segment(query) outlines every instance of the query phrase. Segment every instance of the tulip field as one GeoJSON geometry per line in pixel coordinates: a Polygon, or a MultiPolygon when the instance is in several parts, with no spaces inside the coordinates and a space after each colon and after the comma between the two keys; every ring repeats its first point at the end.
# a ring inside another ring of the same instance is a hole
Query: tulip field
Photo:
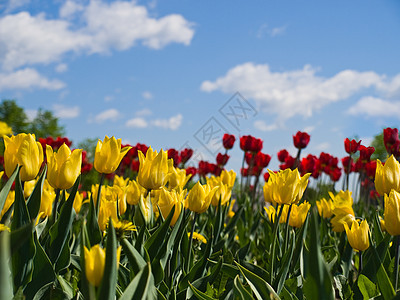
{"type": "Polygon", "coordinates": [[[217,155],[215,162],[200,161],[196,166],[190,165],[193,149],[155,149],[143,144],[121,146],[121,139],[107,136],[98,142],[92,158],[85,149],[71,149],[71,140],[62,137],[37,140],[33,134],[5,132],[2,138],[4,142],[4,155],[1,159],[0,224],[0,299],[256,299],[400,299],[399,282],[400,198],[400,140],[397,128],[386,128],[383,132],[383,141],[387,154],[385,159],[372,159],[375,149],[356,140],[344,139],[342,159],[326,153],[302,155],[311,139],[307,132],[298,132],[292,137],[297,153],[294,157],[286,150],[268,154],[263,152],[263,141],[250,135],[238,137],[225,133],[221,141],[225,151],[217,155]],[[240,170],[225,169],[232,147],[241,147],[244,161],[240,170]],[[279,159],[279,170],[268,169],[271,159],[279,159]]]}

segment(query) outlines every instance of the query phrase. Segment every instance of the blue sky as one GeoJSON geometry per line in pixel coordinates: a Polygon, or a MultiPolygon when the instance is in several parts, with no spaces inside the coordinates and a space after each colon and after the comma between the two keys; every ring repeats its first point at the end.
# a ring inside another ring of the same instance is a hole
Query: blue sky
{"type": "MultiPolygon", "coordinates": [[[[385,127],[398,127],[400,116],[400,2],[394,1],[151,1],[11,0],[0,3],[0,99],[15,99],[32,117],[40,107],[52,110],[66,128],[67,136],[76,143],[86,138],[113,135],[128,143],[143,142],[158,148],[189,146],[196,150],[196,160],[203,158],[211,160],[220,149],[216,143],[225,130],[237,136],[251,134],[264,140],[264,152],[274,156],[270,167],[277,167],[276,152],[285,147],[295,154],[291,136],[301,129],[310,132],[311,140],[306,152],[316,154],[324,151],[344,157],[343,138],[359,136],[366,144],[385,127]],[[235,120],[229,113],[230,108],[237,115],[235,120]]],[[[227,167],[238,169],[242,158],[237,144],[227,167]]]]}

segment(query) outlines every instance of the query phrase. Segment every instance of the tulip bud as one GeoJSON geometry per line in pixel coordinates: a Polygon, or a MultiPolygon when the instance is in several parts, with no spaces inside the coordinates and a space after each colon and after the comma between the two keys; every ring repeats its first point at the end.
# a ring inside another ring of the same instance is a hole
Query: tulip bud
{"type": "Polygon", "coordinates": [[[173,217],[170,224],[171,226],[175,225],[175,224],[179,217],[182,210],[182,206],[184,197],[186,193],[186,190],[181,191],[180,193],[175,190],[169,191],[164,188],[161,188],[159,197],[158,201],[158,205],[160,209],[164,219],[168,216],[172,208],[175,206],[175,209],[173,217]]]}
{"type": "Polygon", "coordinates": [[[332,200],[327,200],[324,198],[320,199],[322,200],[316,201],[316,203],[319,215],[324,218],[330,218],[333,214],[334,205],[332,200]]]}
{"type": "Polygon", "coordinates": [[[289,225],[293,227],[300,228],[304,223],[307,216],[309,210],[311,206],[312,205],[307,202],[305,202],[299,205],[292,205],[292,207],[289,218],[289,225]]]}
{"type": "Polygon", "coordinates": [[[298,131],[293,137],[294,146],[298,149],[302,149],[306,148],[310,140],[310,135],[307,133],[298,131]]]}
{"type": "Polygon", "coordinates": [[[212,198],[215,193],[217,188],[211,189],[211,188],[208,184],[204,185],[202,185],[198,181],[192,188],[189,192],[184,202],[184,206],[190,210],[195,212],[197,213],[201,213],[205,212],[208,208],[211,202],[212,198]]]}
{"type": "Polygon", "coordinates": [[[46,151],[48,170],[47,174],[47,178],[51,186],[57,189],[68,189],[72,187],[80,173],[81,169],[82,161],[82,149],[75,149],[72,153],[68,146],[64,143],[58,150],[55,154],[52,149],[50,145],[46,145],[46,151]]]}
{"type": "Polygon", "coordinates": [[[30,181],[36,177],[41,167],[43,160],[43,149],[40,143],[35,141],[35,135],[22,133],[15,136],[3,136],[4,140],[5,147],[4,154],[4,166],[6,174],[9,178],[11,176],[18,164],[22,166],[20,173],[20,177],[22,181],[30,181]]]}
{"type": "Polygon", "coordinates": [[[170,169],[170,173],[168,177],[168,188],[171,189],[179,188],[183,189],[190,178],[191,177],[190,173],[189,175],[186,174],[186,170],[184,169],[175,168],[173,165],[170,169]]]}
{"type": "Polygon", "coordinates": [[[100,173],[105,174],[109,174],[114,172],[118,167],[122,159],[125,155],[132,147],[128,146],[121,149],[121,139],[115,139],[115,137],[108,138],[106,135],[104,141],[98,140],[98,142],[95,151],[94,166],[96,170],[100,173]]]}
{"type": "Polygon", "coordinates": [[[150,192],[147,197],[144,197],[142,193],[139,200],[138,207],[140,209],[135,209],[135,217],[134,215],[135,223],[138,225],[151,224],[154,215],[152,206],[150,192]]]}
{"type": "Polygon", "coordinates": [[[394,236],[400,235],[400,193],[395,190],[391,190],[389,197],[386,193],[384,196],[384,222],[386,231],[391,235],[394,236]]]}
{"type": "Polygon", "coordinates": [[[103,249],[97,244],[89,250],[85,247],[84,249],[85,253],[85,269],[87,280],[93,285],[97,287],[100,285],[103,276],[105,264],[105,250],[103,249]]]}
{"type": "Polygon", "coordinates": [[[221,177],[222,183],[227,185],[228,187],[232,189],[234,185],[236,177],[236,173],[232,170],[228,171],[224,170],[222,170],[220,177],[221,177]]]}
{"type": "Polygon", "coordinates": [[[130,180],[126,189],[126,200],[128,204],[132,205],[136,205],[139,203],[140,197],[140,196],[146,192],[146,190],[142,187],[134,180],[131,181],[130,180]]]}

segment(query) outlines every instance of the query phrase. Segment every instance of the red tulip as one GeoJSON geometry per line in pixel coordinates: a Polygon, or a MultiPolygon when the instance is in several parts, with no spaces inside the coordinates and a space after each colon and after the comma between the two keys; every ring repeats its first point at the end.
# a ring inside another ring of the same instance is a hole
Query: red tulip
{"type": "Polygon", "coordinates": [[[293,137],[294,146],[298,149],[302,149],[306,148],[310,140],[310,135],[307,133],[298,131],[293,137]]]}
{"type": "Polygon", "coordinates": [[[225,166],[227,163],[230,157],[229,155],[225,154],[218,153],[217,158],[216,156],[216,161],[218,166],[225,166]]]}
{"type": "Polygon", "coordinates": [[[285,163],[285,160],[289,155],[288,151],[285,149],[281,150],[280,150],[277,155],[278,156],[278,160],[283,163],[284,161],[285,163]]]}
{"type": "Polygon", "coordinates": [[[247,152],[248,151],[255,153],[260,152],[263,146],[263,141],[252,136],[248,135],[246,136],[242,136],[240,139],[240,147],[242,150],[247,152]]]}
{"type": "Polygon", "coordinates": [[[343,167],[344,172],[347,174],[351,173],[354,169],[354,164],[352,158],[350,156],[346,156],[341,159],[343,167]]]}
{"type": "Polygon", "coordinates": [[[193,154],[193,150],[189,148],[184,148],[186,149],[181,150],[180,155],[180,159],[182,164],[184,164],[191,158],[193,154]]]}
{"type": "Polygon", "coordinates": [[[347,138],[344,140],[345,150],[348,154],[352,154],[356,153],[359,149],[361,141],[361,140],[357,142],[355,139],[351,140],[351,141],[347,138]]]}
{"type": "Polygon", "coordinates": [[[373,153],[374,153],[375,149],[374,147],[366,147],[362,145],[361,144],[359,149],[360,153],[360,158],[359,158],[362,162],[366,162],[370,161],[370,158],[373,153]]]}
{"type": "Polygon", "coordinates": [[[400,144],[398,129],[396,128],[385,128],[383,132],[384,136],[384,144],[387,151],[389,155],[393,154],[398,157],[400,144]]]}
{"type": "Polygon", "coordinates": [[[175,150],[177,149],[172,148],[168,150],[168,157],[169,159],[173,159],[174,165],[174,167],[177,167],[180,162],[180,158],[179,151],[175,150]]]}
{"type": "Polygon", "coordinates": [[[227,133],[225,133],[223,137],[223,147],[227,150],[232,149],[236,139],[235,136],[227,133]]]}

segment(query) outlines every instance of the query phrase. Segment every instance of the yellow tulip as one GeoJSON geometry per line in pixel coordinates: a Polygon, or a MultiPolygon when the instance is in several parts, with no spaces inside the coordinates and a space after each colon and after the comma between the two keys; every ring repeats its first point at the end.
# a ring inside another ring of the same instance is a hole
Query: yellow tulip
{"type": "Polygon", "coordinates": [[[146,224],[150,224],[152,222],[154,213],[153,212],[151,199],[150,192],[146,198],[142,193],[139,200],[138,207],[140,209],[142,217],[139,217],[139,213],[140,214],[138,210],[135,210],[135,220],[136,224],[142,225],[143,220],[146,224]]]}
{"type": "Polygon", "coordinates": [[[360,225],[359,225],[357,220],[353,220],[349,229],[349,225],[345,222],[344,225],[348,239],[349,242],[352,248],[358,251],[364,251],[369,248],[369,238],[368,236],[369,232],[369,228],[368,224],[366,220],[363,220],[360,225]]]}
{"type": "Polygon", "coordinates": [[[392,154],[387,160],[383,166],[381,162],[379,159],[377,162],[375,180],[375,186],[376,190],[380,195],[389,194],[392,189],[396,190],[396,191],[400,192],[400,165],[399,163],[392,154]]]}
{"type": "Polygon", "coordinates": [[[70,149],[64,142],[63,144],[56,153],[54,153],[52,147],[46,144],[46,151],[48,170],[47,174],[47,178],[50,184],[56,189],[67,189],[71,188],[74,184],[81,171],[82,159],[82,149],[75,149],[72,153],[70,149]]]}
{"type": "Polygon", "coordinates": [[[168,156],[167,152],[162,150],[158,154],[158,152],[149,147],[146,153],[146,158],[141,151],[138,151],[140,165],[139,168],[137,180],[140,185],[149,190],[152,189],[158,189],[165,184],[168,179],[169,170],[168,161],[168,156]]]}
{"type": "Polygon", "coordinates": [[[30,196],[33,191],[35,186],[36,186],[37,181],[36,179],[32,179],[34,180],[26,181],[24,184],[24,197],[27,198],[30,196]]]}
{"type": "MultiPolygon", "coordinates": [[[[264,211],[265,210],[270,221],[271,222],[275,222],[275,217],[277,216],[277,212],[274,206],[272,205],[267,206],[269,207],[264,207],[264,211]]],[[[279,218],[279,223],[286,223],[286,222],[288,211],[289,206],[288,205],[284,205],[283,208],[280,219],[279,218]]],[[[281,210],[282,206],[279,206],[278,208],[278,212],[281,210]]]]}
{"type": "Polygon", "coordinates": [[[95,150],[94,167],[99,173],[105,174],[109,174],[114,172],[118,167],[122,159],[126,154],[132,147],[127,146],[121,149],[121,139],[117,139],[113,136],[110,138],[106,135],[104,141],[98,140],[98,142],[95,150]]]}
{"type": "Polygon", "coordinates": [[[233,210],[234,205],[236,201],[235,199],[232,199],[230,203],[230,204],[227,215],[230,219],[231,218],[235,215],[235,212],[233,210]]]}
{"type": "Polygon", "coordinates": [[[17,165],[21,165],[20,177],[22,181],[30,181],[36,177],[41,167],[43,160],[43,149],[40,143],[35,141],[35,135],[22,133],[15,136],[8,137],[3,135],[5,147],[4,154],[4,165],[5,171],[7,176],[10,177],[14,171],[17,165]]]}
{"type": "Polygon", "coordinates": [[[312,205],[307,202],[305,202],[299,205],[292,205],[292,206],[289,218],[289,225],[293,227],[299,228],[303,225],[306,218],[309,210],[311,206],[312,205]]]}
{"type": "Polygon", "coordinates": [[[395,190],[391,190],[389,197],[386,193],[384,196],[384,222],[386,231],[391,235],[394,236],[400,235],[400,193],[395,190]]]}
{"type": "Polygon", "coordinates": [[[15,198],[15,192],[14,190],[10,190],[8,194],[5,202],[3,206],[3,208],[0,213],[0,220],[3,216],[9,209],[14,202],[15,198]]]}
{"type": "Polygon", "coordinates": [[[113,184],[114,186],[118,186],[122,188],[124,188],[128,185],[129,181],[129,178],[124,178],[123,176],[115,175],[113,184]]]}
{"type": "Polygon", "coordinates": [[[320,199],[322,200],[316,201],[316,203],[319,215],[324,218],[330,218],[333,214],[334,205],[332,200],[327,200],[324,198],[320,199]]]}
{"type": "Polygon", "coordinates": [[[222,206],[229,202],[231,195],[232,189],[227,186],[229,185],[223,184],[221,177],[217,177],[211,176],[213,177],[207,178],[207,183],[212,189],[216,187],[216,190],[211,200],[211,204],[215,207],[218,206],[218,205],[221,200],[221,206],[222,206]]]}
{"type": "Polygon", "coordinates": [[[221,179],[224,184],[228,185],[229,188],[233,188],[235,181],[236,177],[236,173],[232,170],[228,171],[224,170],[223,169],[220,175],[221,179]]]}
{"type": "Polygon", "coordinates": [[[73,206],[76,213],[79,214],[79,213],[81,209],[83,204],[88,202],[90,198],[87,198],[88,195],[87,194],[85,199],[84,195],[85,196],[83,192],[77,192],[74,201],[73,206]]]}
{"type": "MultiPolygon", "coordinates": [[[[184,169],[175,168],[172,164],[172,168],[170,167],[169,169],[170,173],[168,177],[168,185],[169,189],[181,188],[183,189],[190,178],[192,174],[186,175],[186,170],[184,169]]],[[[172,159],[171,162],[173,162],[172,159]]]]}
{"type": "Polygon", "coordinates": [[[354,216],[355,216],[354,211],[352,207],[353,203],[352,193],[348,190],[344,191],[340,190],[335,196],[332,192],[328,192],[333,202],[333,214],[337,215],[350,214],[354,216]]]}
{"type": "Polygon", "coordinates": [[[132,205],[136,205],[139,203],[140,197],[140,196],[146,192],[147,191],[134,180],[131,181],[130,180],[126,188],[126,200],[128,204],[132,205]]]}
{"type": "Polygon", "coordinates": [[[352,222],[355,220],[355,216],[351,214],[338,214],[340,215],[336,215],[331,219],[332,229],[335,232],[343,232],[345,229],[344,224],[347,224],[347,226],[351,226],[352,222]]]}
{"type": "MultiPolygon", "coordinates": [[[[103,277],[105,264],[106,254],[105,249],[101,248],[99,244],[97,244],[90,248],[90,251],[84,246],[85,265],[85,269],[87,280],[93,285],[97,287],[99,286],[101,282],[103,277]]],[[[121,247],[118,247],[116,255],[117,265],[118,266],[120,258],[121,247]]]]}
{"type": "Polygon", "coordinates": [[[180,193],[179,193],[175,190],[169,191],[164,188],[160,188],[160,195],[158,201],[158,205],[160,209],[164,219],[168,216],[172,208],[175,206],[175,209],[173,217],[170,224],[172,226],[174,226],[180,215],[182,210],[183,200],[184,197],[186,193],[186,190],[184,190],[180,193]]]}
{"type": "Polygon", "coordinates": [[[106,230],[106,227],[110,218],[113,220],[111,221],[117,222],[118,220],[117,209],[117,196],[114,191],[115,190],[108,188],[104,188],[106,189],[102,190],[100,202],[100,206],[98,218],[98,223],[101,230],[104,231],[106,230]]]}
{"type": "Polygon", "coordinates": [[[206,211],[210,205],[212,199],[216,191],[217,187],[211,188],[211,186],[207,184],[202,186],[198,181],[192,188],[189,192],[184,202],[184,206],[190,210],[197,213],[202,213],[206,211]]]}
{"type": "Polygon", "coordinates": [[[265,201],[270,203],[287,204],[297,203],[300,201],[307,186],[310,173],[308,173],[301,177],[297,169],[294,170],[286,169],[275,173],[269,170],[268,171],[270,175],[268,182],[266,182],[263,188],[265,201]]]}
{"type": "Polygon", "coordinates": [[[2,121],[0,121],[0,137],[4,135],[10,135],[14,132],[12,132],[12,128],[6,123],[2,121]]]}
{"type": "Polygon", "coordinates": [[[56,194],[53,187],[49,184],[48,180],[45,180],[43,185],[43,189],[39,213],[42,213],[41,217],[44,218],[50,216],[51,216],[52,212],[53,203],[55,199],[56,195],[56,194]]]}

